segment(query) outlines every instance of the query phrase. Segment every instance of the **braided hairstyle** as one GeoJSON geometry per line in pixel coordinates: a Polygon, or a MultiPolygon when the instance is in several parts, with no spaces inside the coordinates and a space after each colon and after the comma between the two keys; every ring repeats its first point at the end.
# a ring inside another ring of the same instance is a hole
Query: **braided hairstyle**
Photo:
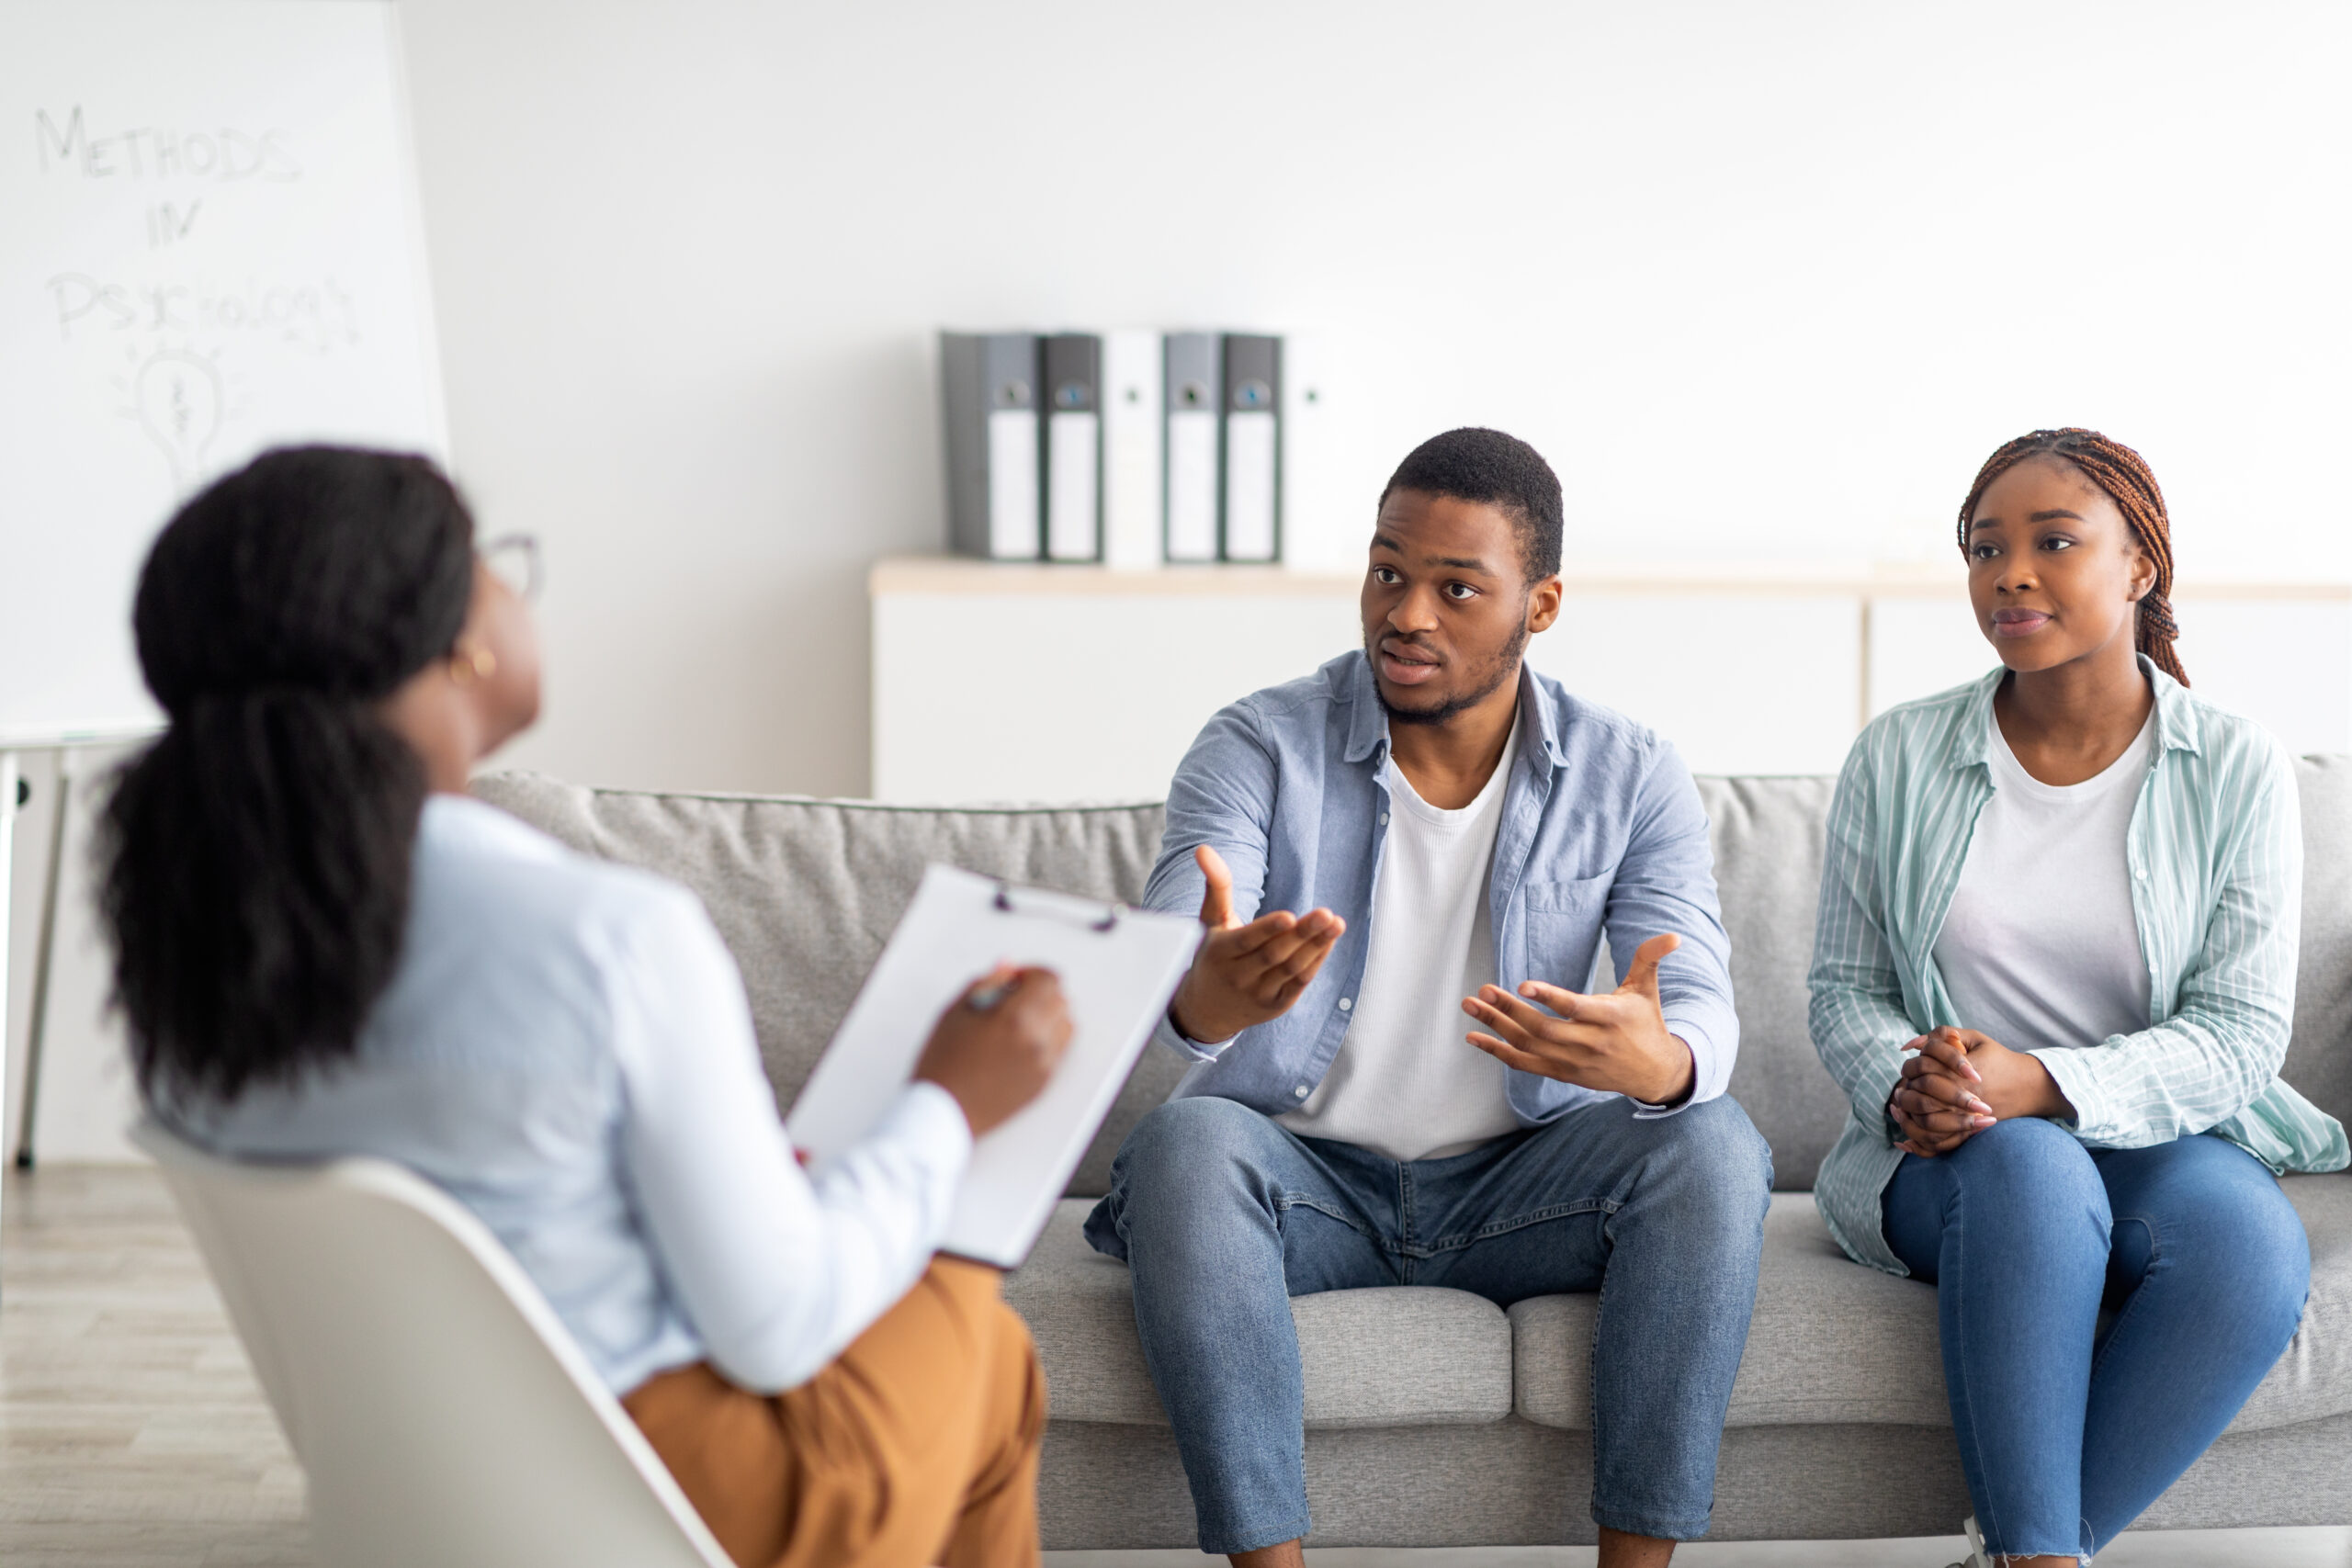
{"type": "Polygon", "coordinates": [[[2094,430],[2071,427],[2033,431],[2006,443],[1985,461],[1961,508],[1958,524],[1959,546],[1966,558],[1972,518],[1984,492],[1999,476],[2020,462],[2037,457],[2053,457],[2075,467],[2115,503],[2155,569],[2154,583],[2138,604],[2134,646],[2162,671],[2185,687],[2190,684],[2173,646],[2179,630],[2168,600],[2174,576],[2166,508],[2154,474],[2138,452],[2094,430]]]}
{"type": "Polygon", "coordinates": [[[377,705],[412,675],[451,651],[468,616],[473,581],[472,519],[452,484],[424,457],[319,446],[270,451],[190,500],[161,532],[140,577],[132,618],[143,678],[170,719],[166,734],[119,772],[100,819],[101,915],[115,951],[115,998],[127,1017],[133,1061],[144,1093],[191,1092],[231,1101],[254,1082],[291,1082],[307,1066],[349,1058],[368,1011],[395,972],[408,912],[412,851],[427,786],[421,758],[378,717],[377,705]]]}

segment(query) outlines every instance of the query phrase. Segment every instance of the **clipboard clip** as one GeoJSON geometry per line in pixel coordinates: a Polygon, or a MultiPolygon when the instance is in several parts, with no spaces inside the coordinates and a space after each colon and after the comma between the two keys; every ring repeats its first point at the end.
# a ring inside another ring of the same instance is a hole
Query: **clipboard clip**
{"type": "Polygon", "coordinates": [[[1013,890],[1008,883],[999,880],[993,900],[994,908],[1002,912],[1049,916],[1080,924],[1097,933],[1107,933],[1116,929],[1121,909],[1115,905],[1104,906],[1104,911],[1099,919],[1089,919],[1058,908],[1017,909],[1012,896],[1013,890]]]}

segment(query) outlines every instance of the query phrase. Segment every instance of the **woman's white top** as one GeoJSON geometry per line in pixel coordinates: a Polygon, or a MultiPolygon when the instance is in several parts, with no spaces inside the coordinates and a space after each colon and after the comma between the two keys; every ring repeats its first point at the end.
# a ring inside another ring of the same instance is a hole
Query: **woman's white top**
{"type": "Polygon", "coordinates": [[[415,849],[413,900],[400,967],[361,1034],[356,1060],[290,1088],[255,1087],[230,1105],[177,1097],[157,1112],[203,1145],[241,1157],[306,1160],[369,1154],[407,1165],[448,1190],[485,1222],[539,1287],[611,1390],[624,1393],[654,1373],[707,1357],[730,1381],[759,1393],[781,1391],[810,1378],[913,1286],[944,1234],[972,1145],[955,1100],[934,1084],[910,1085],[868,1140],[808,1174],[796,1162],[760,1060],[740,975],[697,899],[662,878],[575,853],[492,807],[439,794],[426,803],[415,849]]]}
{"type": "Polygon", "coordinates": [[[2156,754],[2154,705],[2139,734],[2116,760],[2092,778],[2063,787],[2037,781],[2019,762],[1995,721],[1987,757],[1993,793],[1984,805],[1951,903],[1932,951],[1960,1022],[2016,1051],[2088,1047],[2150,1027],[2151,980],[2134,911],[2127,841],[2132,815],[2156,754]]]}
{"type": "Polygon", "coordinates": [[[1295,1134],[1352,1144],[1402,1161],[1448,1156],[1519,1130],[1501,1062],[1466,1043],[1467,1032],[1483,1027],[1462,1012],[1461,1002],[1498,978],[1490,908],[1491,867],[1521,720],[1516,716],[1499,760],[1473,802],[1454,810],[1424,802],[1401,770],[1389,763],[1391,812],[1373,895],[1370,947],[1347,1031],[1330,1067],[1303,1106],[1276,1119],[1295,1134]]]}

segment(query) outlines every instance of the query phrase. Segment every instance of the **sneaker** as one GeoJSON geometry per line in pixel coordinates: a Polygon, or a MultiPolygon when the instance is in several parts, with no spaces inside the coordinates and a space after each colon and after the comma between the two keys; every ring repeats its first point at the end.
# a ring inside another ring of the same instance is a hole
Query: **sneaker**
{"type": "Polygon", "coordinates": [[[1984,1551],[1981,1534],[1974,1517],[1971,1516],[1964,1520],[1963,1530],[1970,1547],[1969,1556],[1963,1561],[1951,1564],[1948,1568],[1994,1568],[1984,1551]]]}

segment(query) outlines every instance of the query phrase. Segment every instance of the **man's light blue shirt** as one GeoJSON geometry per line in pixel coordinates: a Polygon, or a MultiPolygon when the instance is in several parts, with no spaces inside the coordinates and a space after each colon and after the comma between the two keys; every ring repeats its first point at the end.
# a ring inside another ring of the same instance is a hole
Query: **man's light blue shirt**
{"type": "MultiPolygon", "coordinates": [[[[1199,1063],[1175,1093],[1231,1098],[1269,1115],[1295,1109],[1311,1095],[1340,1049],[1363,978],[1395,774],[1387,716],[1365,654],[1357,649],[1330,661],[1311,676],[1250,694],[1216,714],[1195,740],[1171,782],[1163,846],[1143,898],[1148,908],[1197,912],[1205,886],[1193,850],[1208,843],[1231,867],[1235,914],[1246,922],[1262,910],[1330,908],[1348,929],[1316,979],[1285,1014],[1215,1046],[1187,1041],[1163,1018],[1156,1038],[1199,1063]]],[[[1621,981],[1635,948],[1648,937],[1672,931],[1683,943],[1661,966],[1658,984],[1666,1026],[1690,1047],[1696,1076],[1686,1105],[1722,1095],[1732,1071],[1738,1036],[1705,816],[1690,773],[1671,747],[1652,731],[1522,668],[1519,748],[1498,764],[1510,769],[1488,891],[1497,983],[1510,990],[1532,979],[1585,991],[1604,933],[1621,981]]],[[[1506,1094],[1521,1125],[1532,1126],[1612,1095],[1510,1069],[1506,1094]]]]}

